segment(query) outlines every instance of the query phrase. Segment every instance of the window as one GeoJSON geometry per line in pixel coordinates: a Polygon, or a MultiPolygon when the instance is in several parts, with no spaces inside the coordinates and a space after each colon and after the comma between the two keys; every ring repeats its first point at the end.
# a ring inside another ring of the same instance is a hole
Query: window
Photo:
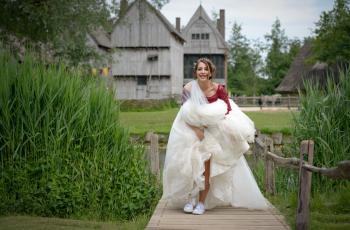
{"type": "Polygon", "coordinates": [[[147,76],[137,76],[137,85],[147,85],[147,76]]]}
{"type": "Polygon", "coordinates": [[[192,36],[192,40],[209,40],[209,33],[193,33],[192,36]]]}
{"type": "Polygon", "coordinates": [[[200,38],[200,34],[198,33],[194,33],[196,34],[192,34],[192,40],[199,40],[200,38]]]}
{"type": "Polygon", "coordinates": [[[202,33],[201,36],[201,40],[209,40],[209,33],[202,33]]]}

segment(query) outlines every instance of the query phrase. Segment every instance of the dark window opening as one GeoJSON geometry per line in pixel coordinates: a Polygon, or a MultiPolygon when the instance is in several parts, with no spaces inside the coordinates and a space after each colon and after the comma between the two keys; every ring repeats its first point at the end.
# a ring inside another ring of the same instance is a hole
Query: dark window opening
{"type": "Polygon", "coordinates": [[[147,76],[137,76],[137,85],[147,85],[147,76]]]}
{"type": "Polygon", "coordinates": [[[201,39],[204,40],[209,40],[209,33],[202,33],[201,35],[201,39]]]}

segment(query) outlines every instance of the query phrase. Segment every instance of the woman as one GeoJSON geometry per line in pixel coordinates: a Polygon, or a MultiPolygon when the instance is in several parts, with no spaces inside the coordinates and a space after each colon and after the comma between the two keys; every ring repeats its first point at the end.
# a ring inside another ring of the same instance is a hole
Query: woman
{"type": "Polygon", "coordinates": [[[215,67],[209,59],[201,58],[195,63],[194,70],[195,79],[184,86],[183,97],[183,104],[174,121],[169,137],[163,174],[163,199],[168,200],[168,205],[176,207],[184,207],[184,213],[203,214],[206,208],[212,208],[216,206],[231,205],[235,207],[243,207],[257,209],[268,209],[268,203],[261,193],[243,155],[249,148],[248,142],[254,142],[255,127],[253,123],[237,106],[228,96],[224,86],[213,82],[212,79],[215,73],[215,67]]]}

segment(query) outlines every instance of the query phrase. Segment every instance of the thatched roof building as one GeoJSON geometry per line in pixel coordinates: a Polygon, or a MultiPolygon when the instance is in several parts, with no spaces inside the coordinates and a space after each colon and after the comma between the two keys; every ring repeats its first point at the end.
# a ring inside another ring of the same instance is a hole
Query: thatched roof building
{"type": "Polygon", "coordinates": [[[331,76],[337,79],[339,74],[338,68],[334,66],[329,66],[325,63],[317,62],[314,64],[308,63],[307,60],[312,54],[312,46],[311,42],[306,42],[301,48],[299,52],[292,63],[290,68],[286,75],[280,84],[275,90],[277,92],[283,94],[290,94],[288,95],[298,94],[298,90],[302,91],[305,89],[304,84],[304,80],[309,80],[317,83],[322,86],[326,84],[328,76],[331,76]]]}

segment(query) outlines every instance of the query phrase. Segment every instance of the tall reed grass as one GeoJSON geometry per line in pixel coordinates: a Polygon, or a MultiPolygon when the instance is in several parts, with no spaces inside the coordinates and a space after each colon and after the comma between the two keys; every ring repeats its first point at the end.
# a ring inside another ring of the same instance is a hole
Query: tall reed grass
{"type": "Polygon", "coordinates": [[[21,64],[8,52],[0,48],[0,168],[0,214],[19,213],[47,216],[91,218],[99,220],[130,219],[140,214],[149,213],[151,208],[156,204],[159,189],[155,178],[149,172],[147,164],[144,159],[144,149],[140,146],[129,144],[129,132],[119,124],[119,105],[114,101],[112,93],[107,91],[104,84],[91,77],[82,76],[79,70],[71,70],[64,66],[46,65],[33,60],[32,55],[27,55],[21,64]]]}
{"type": "MultiPolygon", "coordinates": [[[[294,118],[295,122],[295,128],[293,134],[296,141],[296,150],[301,140],[310,139],[314,140],[315,144],[314,151],[314,159],[313,164],[319,167],[335,167],[339,161],[350,159],[350,69],[346,69],[340,72],[339,82],[333,80],[334,76],[329,76],[326,86],[321,86],[317,84],[312,84],[309,82],[305,82],[305,93],[301,95],[301,110],[299,116],[294,118]]],[[[332,190],[335,185],[347,183],[343,181],[332,180],[318,174],[313,173],[313,191],[326,190],[324,191],[332,190]]]]}

